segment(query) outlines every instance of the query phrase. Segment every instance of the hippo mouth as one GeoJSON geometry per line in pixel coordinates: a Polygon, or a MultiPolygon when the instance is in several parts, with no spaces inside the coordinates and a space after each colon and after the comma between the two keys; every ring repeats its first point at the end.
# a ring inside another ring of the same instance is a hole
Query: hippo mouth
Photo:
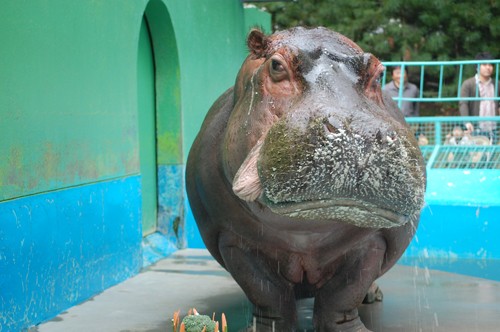
{"type": "MultiPolygon", "coordinates": [[[[259,201],[274,213],[301,222],[309,220],[319,220],[345,223],[365,228],[388,228],[397,227],[416,220],[423,203],[423,197],[425,186],[418,176],[414,176],[413,170],[418,170],[420,166],[401,162],[407,157],[401,155],[402,151],[407,154],[409,150],[398,141],[392,148],[379,147],[374,151],[366,149],[364,160],[371,160],[361,165],[354,165],[345,159],[360,160],[357,150],[346,148],[342,150],[342,156],[333,156],[327,162],[321,163],[321,159],[315,159],[297,155],[280,157],[280,151],[270,150],[265,153],[266,160],[262,158],[262,150],[265,140],[260,140],[248,154],[233,179],[233,192],[241,199],[248,202],[259,201]],[[390,163],[383,159],[390,155],[390,163]],[[348,173],[352,169],[360,172],[348,173]],[[288,159],[290,163],[282,163],[288,159]]],[[[281,146],[299,146],[294,142],[287,144],[274,144],[281,146]]],[[[323,150],[327,155],[336,149],[323,150]]],[[[317,139],[322,137],[320,133],[313,136],[317,139]]],[[[309,155],[315,156],[317,149],[309,155]]],[[[356,146],[364,146],[362,141],[356,146]]],[[[327,145],[328,142],[314,146],[327,145]]],[[[292,155],[294,151],[286,150],[292,155]]]]}
{"type": "Polygon", "coordinates": [[[265,202],[270,210],[277,214],[287,216],[293,219],[321,219],[336,220],[361,227],[370,228],[390,228],[403,225],[412,220],[412,216],[399,214],[389,209],[378,206],[374,204],[350,198],[335,198],[333,199],[324,199],[320,200],[299,202],[277,203],[265,202]]]}
{"type": "Polygon", "coordinates": [[[233,190],[238,197],[249,202],[259,200],[265,205],[274,213],[299,221],[308,220],[332,220],[366,228],[390,228],[400,226],[416,219],[418,213],[412,213],[412,209],[406,209],[407,214],[398,213],[386,206],[384,207],[359,198],[339,197],[313,200],[295,201],[281,201],[272,199],[266,195],[266,191],[263,187],[257,169],[258,153],[263,142],[259,142],[256,146],[249,154],[237,173],[233,182],[233,190]]]}

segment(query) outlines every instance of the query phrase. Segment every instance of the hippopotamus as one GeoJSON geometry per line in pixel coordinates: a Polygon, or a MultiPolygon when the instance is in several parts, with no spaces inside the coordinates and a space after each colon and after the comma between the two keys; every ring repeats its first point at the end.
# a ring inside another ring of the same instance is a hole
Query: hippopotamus
{"type": "Polygon", "coordinates": [[[237,282],[253,305],[257,331],[295,331],[298,323],[296,300],[314,296],[313,321],[315,331],[367,331],[358,314],[358,308],[368,294],[381,298],[373,283],[396,263],[415,234],[424,200],[426,182],[424,162],[416,140],[396,104],[382,94],[379,79],[385,68],[375,56],[365,52],[347,37],[325,28],[304,28],[298,27],[268,35],[254,29],[249,33],[247,41],[249,53],[238,74],[234,85],[219,97],[210,109],[190,150],[186,167],[186,188],[191,208],[206,248],[237,282]]]}

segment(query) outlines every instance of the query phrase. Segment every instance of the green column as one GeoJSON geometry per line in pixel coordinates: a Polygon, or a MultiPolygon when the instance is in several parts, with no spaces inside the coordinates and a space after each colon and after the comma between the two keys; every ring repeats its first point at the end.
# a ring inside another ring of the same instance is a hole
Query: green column
{"type": "Polygon", "coordinates": [[[144,235],[154,232],[156,230],[157,218],[157,180],[156,139],[155,90],[155,72],[153,55],[148,28],[145,19],[143,19],[140,32],[138,58],[138,105],[139,139],[140,170],[142,181],[142,223],[144,235]]]}

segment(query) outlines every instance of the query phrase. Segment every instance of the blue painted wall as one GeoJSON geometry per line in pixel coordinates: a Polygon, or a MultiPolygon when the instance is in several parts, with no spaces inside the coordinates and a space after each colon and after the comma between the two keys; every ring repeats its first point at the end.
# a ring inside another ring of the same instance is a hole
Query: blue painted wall
{"type": "Polygon", "coordinates": [[[166,236],[169,242],[174,243],[180,248],[186,247],[183,227],[184,213],[184,165],[158,165],[158,225],[157,230],[166,236]]]}
{"type": "Polygon", "coordinates": [[[142,239],[141,218],[140,176],[134,176],[123,179],[97,183],[13,200],[0,204],[1,225],[0,230],[0,331],[19,331],[28,326],[33,322],[39,322],[57,315],[62,309],[83,301],[94,295],[96,291],[107,288],[136,274],[142,266],[142,260],[140,244],[142,239]]]}
{"type": "Polygon", "coordinates": [[[440,169],[430,171],[428,175],[428,185],[426,193],[426,206],[422,209],[421,221],[417,234],[405,254],[409,257],[424,257],[451,259],[500,259],[500,248],[497,244],[497,239],[500,232],[500,170],[476,169],[440,169]]]}
{"type": "Polygon", "coordinates": [[[497,280],[500,280],[500,247],[497,242],[500,234],[500,170],[483,169],[431,169],[428,174],[428,185],[426,193],[426,204],[422,211],[420,223],[417,233],[400,262],[407,265],[413,265],[497,280]]]}

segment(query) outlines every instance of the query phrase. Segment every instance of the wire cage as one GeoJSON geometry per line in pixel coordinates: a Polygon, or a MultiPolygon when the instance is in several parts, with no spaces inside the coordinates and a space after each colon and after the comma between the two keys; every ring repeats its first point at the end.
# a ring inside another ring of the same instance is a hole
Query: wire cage
{"type": "Polygon", "coordinates": [[[430,168],[455,168],[466,169],[470,168],[489,169],[500,169],[500,147],[499,142],[500,119],[497,117],[423,117],[419,118],[406,118],[419,143],[424,158],[430,168]]]}

